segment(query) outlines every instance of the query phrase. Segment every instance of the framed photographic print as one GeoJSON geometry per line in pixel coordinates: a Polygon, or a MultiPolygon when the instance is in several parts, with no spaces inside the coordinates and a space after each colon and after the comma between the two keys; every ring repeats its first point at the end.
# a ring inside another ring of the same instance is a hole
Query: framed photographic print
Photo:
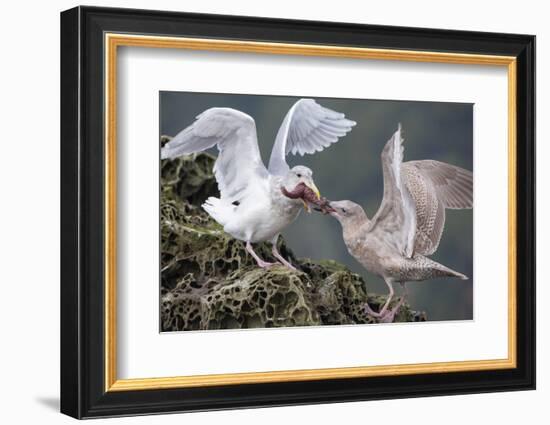
{"type": "Polygon", "coordinates": [[[61,369],[61,412],[80,418],[528,389],[535,388],[535,303],[534,36],[86,7],[78,7],[61,13],[61,190],[62,194],[61,369]]]}

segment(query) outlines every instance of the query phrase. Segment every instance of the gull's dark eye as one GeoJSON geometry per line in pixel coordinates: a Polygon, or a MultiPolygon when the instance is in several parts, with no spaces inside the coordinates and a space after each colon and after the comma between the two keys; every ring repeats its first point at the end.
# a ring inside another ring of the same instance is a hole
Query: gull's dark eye
{"type": "Polygon", "coordinates": [[[297,175],[298,178],[301,178],[302,176],[299,172],[297,175]]]}
{"type": "Polygon", "coordinates": [[[341,211],[345,214],[347,212],[346,209],[342,208],[341,211]]]}

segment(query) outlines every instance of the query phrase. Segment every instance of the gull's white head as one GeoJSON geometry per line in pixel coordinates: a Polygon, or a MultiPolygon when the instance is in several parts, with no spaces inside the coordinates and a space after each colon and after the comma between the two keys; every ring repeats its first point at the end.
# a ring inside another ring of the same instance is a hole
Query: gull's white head
{"type": "Polygon", "coordinates": [[[347,200],[343,200],[341,201],[334,201],[329,203],[329,206],[334,210],[330,212],[330,215],[336,218],[343,226],[348,224],[355,223],[359,220],[367,219],[366,214],[361,206],[351,201],[347,200]]]}
{"type": "Polygon", "coordinates": [[[283,194],[298,203],[302,202],[305,208],[309,213],[310,209],[304,197],[304,191],[305,187],[309,188],[315,195],[320,200],[320,192],[313,180],[313,174],[312,170],[304,166],[296,166],[289,170],[283,180],[283,194]]]}
{"type": "Polygon", "coordinates": [[[320,194],[319,190],[315,184],[313,180],[313,174],[312,170],[307,167],[299,165],[294,167],[288,171],[287,175],[285,176],[283,184],[288,191],[291,192],[301,183],[305,184],[309,188],[320,198],[320,194]]]}

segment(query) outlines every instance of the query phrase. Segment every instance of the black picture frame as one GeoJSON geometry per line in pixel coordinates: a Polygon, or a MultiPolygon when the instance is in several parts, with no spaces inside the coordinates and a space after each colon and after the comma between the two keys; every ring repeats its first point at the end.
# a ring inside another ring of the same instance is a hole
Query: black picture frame
{"type": "Polygon", "coordinates": [[[76,418],[82,418],[320,403],[535,389],[535,37],[530,35],[505,34],[305,21],[123,9],[77,7],[61,13],[61,412],[76,418]],[[131,33],[287,43],[304,43],[322,45],[513,56],[517,58],[517,334],[517,367],[512,369],[288,382],[111,392],[105,391],[104,292],[105,248],[104,231],[104,125],[104,36],[106,32],[131,33]]]}

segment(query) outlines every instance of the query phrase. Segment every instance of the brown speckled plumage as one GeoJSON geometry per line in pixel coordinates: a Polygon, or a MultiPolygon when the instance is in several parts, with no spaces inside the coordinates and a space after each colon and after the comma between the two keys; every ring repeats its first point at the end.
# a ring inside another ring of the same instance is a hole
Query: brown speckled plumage
{"type": "MultiPolygon", "coordinates": [[[[349,201],[331,202],[330,206],[336,211],[331,214],[340,221],[343,229],[343,237],[349,252],[368,270],[384,278],[390,290],[390,296],[379,314],[380,318],[386,318],[385,313],[393,292],[393,283],[405,283],[411,281],[420,281],[445,276],[467,279],[466,276],[426,257],[434,253],[439,245],[445,222],[445,209],[473,208],[473,181],[471,172],[455,166],[432,160],[402,162],[403,154],[401,126],[397,131],[387,143],[381,155],[384,181],[384,196],[378,211],[370,221],[361,206],[349,201]]],[[[389,316],[393,320],[394,309],[389,316]]]]}
{"type": "Polygon", "coordinates": [[[458,209],[473,208],[473,177],[471,172],[452,165],[432,160],[403,162],[401,169],[405,184],[414,201],[416,209],[416,230],[414,252],[426,255],[431,255],[437,250],[443,231],[445,220],[445,208],[458,209]]]}

